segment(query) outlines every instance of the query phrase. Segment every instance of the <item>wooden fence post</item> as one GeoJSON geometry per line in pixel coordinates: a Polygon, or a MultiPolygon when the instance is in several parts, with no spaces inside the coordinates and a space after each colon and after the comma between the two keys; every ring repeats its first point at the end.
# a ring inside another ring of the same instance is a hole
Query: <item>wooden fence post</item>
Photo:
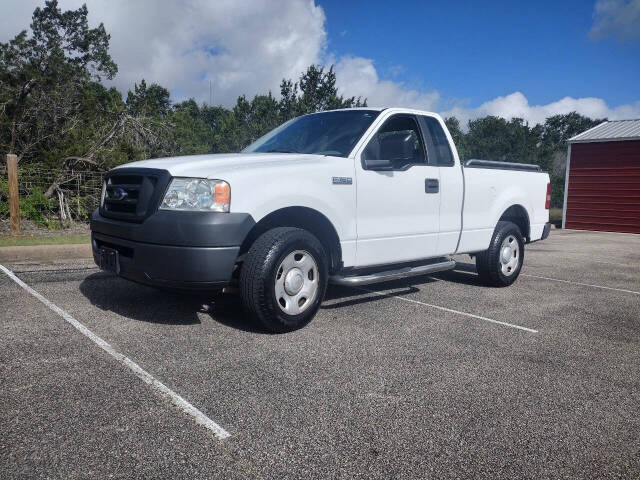
{"type": "Polygon", "coordinates": [[[10,228],[12,235],[20,235],[20,219],[19,204],[18,181],[18,167],[17,169],[18,159],[17,155],[11,154],[7,154],[6,157],[8,178],[9,194],[10,218],[10,228]]]}

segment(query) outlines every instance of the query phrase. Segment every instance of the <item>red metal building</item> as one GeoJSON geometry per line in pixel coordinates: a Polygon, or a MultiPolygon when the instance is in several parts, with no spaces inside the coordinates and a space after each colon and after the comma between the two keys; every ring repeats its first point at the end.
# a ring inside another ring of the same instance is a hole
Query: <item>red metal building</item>
{"type": "Polygon", "coordinates": [[[563,228],[589,230],[640,233],[640,119],[636,120],[612,121],[605,122],[570,139],[567,156],[563,216],[563,228]]]}

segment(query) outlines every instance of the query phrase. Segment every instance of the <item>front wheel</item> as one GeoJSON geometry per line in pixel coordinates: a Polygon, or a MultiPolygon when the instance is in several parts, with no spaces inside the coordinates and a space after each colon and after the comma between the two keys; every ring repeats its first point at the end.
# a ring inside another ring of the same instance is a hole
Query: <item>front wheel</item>
{"type": "Polygon", "coordinates": [[[315,236],[305,230],[288,227],[279,227],[268,231],[258,238],[248,251],[240,273],[240,292],[245,310],[268,330],[277,333],[290,331],[303,327],[314,317],[324,297],[328,280],[328,266],[324,249],[315,236]]]}
{"type": "Polygon", "coordinates": [[[502,287],[511,285],[516,280],[520,273],[523,264],[524,256],[524,242],[521,231],[517,225],[511,222],[505,221],[499,221],[494,232],[489,248],[485,251],[476,255],[476,268],[479,276],[483,282],[491,286],[502,287]]]}

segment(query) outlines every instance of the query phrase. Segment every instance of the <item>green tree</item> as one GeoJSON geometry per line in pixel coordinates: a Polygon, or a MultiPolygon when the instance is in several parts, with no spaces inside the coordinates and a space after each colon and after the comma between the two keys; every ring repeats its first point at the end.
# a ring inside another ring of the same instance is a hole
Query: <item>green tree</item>
{"type": "Polygon", "coordinates": [[[256,95],[250,103],[244,96],[239,97],[236,105],[233,109],[233,113],[238,130],[239,149],[244,147],[256,140],[261,136],[276,127],[279,123],[279,117],[278,102],[269,91],[269,95],[256,95]]]}
{"type": "Polygon", "coordinates": [[[283,79],[281,86],[281,99],[279,105],[281,121],[285,121],[300,115],[333,109],[357,107],[367,107],[367,100],[360,97],[350,97],[346,98],[339,94],[336,85],[336,76],[332,65],[327,72],[323,66],[311,65],[301,75],[298,82],[294,84],[291,80],[283,79]]]}
{"type": "Polygon", "coordinates": [[[591,119],[575,112],[558,115],[547,118],[544,124],[531,127],[520,119],[506,120],[502,118],[490,116],[473,120],[468,123],[468,132],[464,133],[460,127],[459,121],[454,117],[447,118],[445,121],[458,148],[461,160],[472,158],[481,158],[502,161],[533,163],[537,164],[549,172],[552,185],[552,207],[561,207],[563,202],[565,169],[568,139],[606,120],[604,119],[591,119]]]}
{"type": "Polygon", "coordinates": [[[171,104],[169,91],[165,88],[155,83],[147,87],[146,81],[142,79],[139,85],[134,83],[134,91],[128,91],[126,102],[126,106],[129,112],[133,115],[140,116],[163,117],[167,115],[171,104]]]}
{"type": "Polygon", "coordinates": [[[80,98],[83,87],[90,81],[99,81],[103,78],[113,78],[118,69],[108,53],[109,37],[102,24],[92,30],[88,26],[86,5],[74,10],[62,12],[58,6],[57,0],[46,1],[44,8],[36,8],[32,17],[31,36],[24,30],[7,43],[0,43],[0,125],[7,130],[0,138],[4,150],[10,153],[16,153],[22,158],[28,157],[43,141],[62,136],[76,128],[79,124],[80,98]]]}
{"type": "Polygon", "coordinates": [[[455,117],[449,117],[445,119],[445,123],[451,135],[459,155],[461,161],[464,161],[468,159],[466,149],[466,140],[464,132],[461,130],[459,120],[455,117]]]}
{"type": "Polygon", "coordinates": [[[575,112],[567,114],[557,115],[547,118],[540,131],[540,141],[538,147],[540,160],[540,164],[549,171],[552,185],[552,207],[561,207],[564,199],[565,170],[568,139],[601,123],[607,119],[591,119],[575,112]]]}
{"type": "Polygon", "coordinates": [[[298,85],[290,80],[283,79],[280,86],[281,96],[279,107],[279,111],[280,117],[279,116],[280,124],[293,118],[298,115],[298,85]]]}
{"type": "Polygon", "coordinates": [[[543,126],[541,135],[543,144],[553,149],[566,147],[566,143],[568,139],[593,127],[607,120],[606,118],[602,119],[592,119],[575,112],[553,116],[547,118],[543,126]]]}
{"type": "Polygon", "coordinates": [[[235,123],[233,116],[233,112],[226,108],[221,106],[210,106],[206,105],[201,108],[200,113],[209,135],[210,151],[220,153],[228,153],[234,151],[231,146],[234,142],[233,138],[234,134],[233,127],[235,123]]]}
{"type": "Polygon", "coordinates": [[[530,128],[522,119],[516,118],[508,121],[500,117],[489,116],[469,121],[469,130],[465,137],[465,153],[468,158],[491,159],[489,160],[528,163],[537,163],[537,147],[539,131],[539,127],[530,128]]]}
{"type": "Polygon", "coordinates": [[[181,155],[198,154],[207,153],[212,151],[212,133],[200,109],[195,100],[192,99],[175,104],[167,119],[171,126],[171,130],[175,146],[175,153],[181,155]]]}

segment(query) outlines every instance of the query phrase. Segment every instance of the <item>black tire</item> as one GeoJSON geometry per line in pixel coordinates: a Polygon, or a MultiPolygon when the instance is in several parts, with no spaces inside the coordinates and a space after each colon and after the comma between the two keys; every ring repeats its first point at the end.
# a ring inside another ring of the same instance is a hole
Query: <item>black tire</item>
{"type": "Polygon", "coordinates": [[[492,239],[488,250],[481,252],[476,255],[476,270],[482,282],[490,286],[499,287],[509,286],[516,280],[520,273],[524,259],[524,242],[522,234],[518,226],[512,222],[506,221],[499,221],[494,231],[492,239]],[[517,242],[519,248],[517,265],[507,276],[502,270],[501,257],[502,244],[509,236],[513,236],[517,242]]]}
{"type": "Polygon", "coordinates": [[[288,332],[301,328],[310,322],[319,308],[324,297],[328,281],[328,268],[327,257],[322,245],[315,236],[303,229],[288,227],[279,227],[267,231],[254,242],[247,254],[241,269],[239,282],[241,299],[246,312],[270,332],[279,333],[288,332]],[[303,250],[311,255],[316,264],[318,273],[316,296],[303,311],[296,315],[289,315],[279,306],[275,291],[276,271],[286,257],[297,250],[303,250]]]}

